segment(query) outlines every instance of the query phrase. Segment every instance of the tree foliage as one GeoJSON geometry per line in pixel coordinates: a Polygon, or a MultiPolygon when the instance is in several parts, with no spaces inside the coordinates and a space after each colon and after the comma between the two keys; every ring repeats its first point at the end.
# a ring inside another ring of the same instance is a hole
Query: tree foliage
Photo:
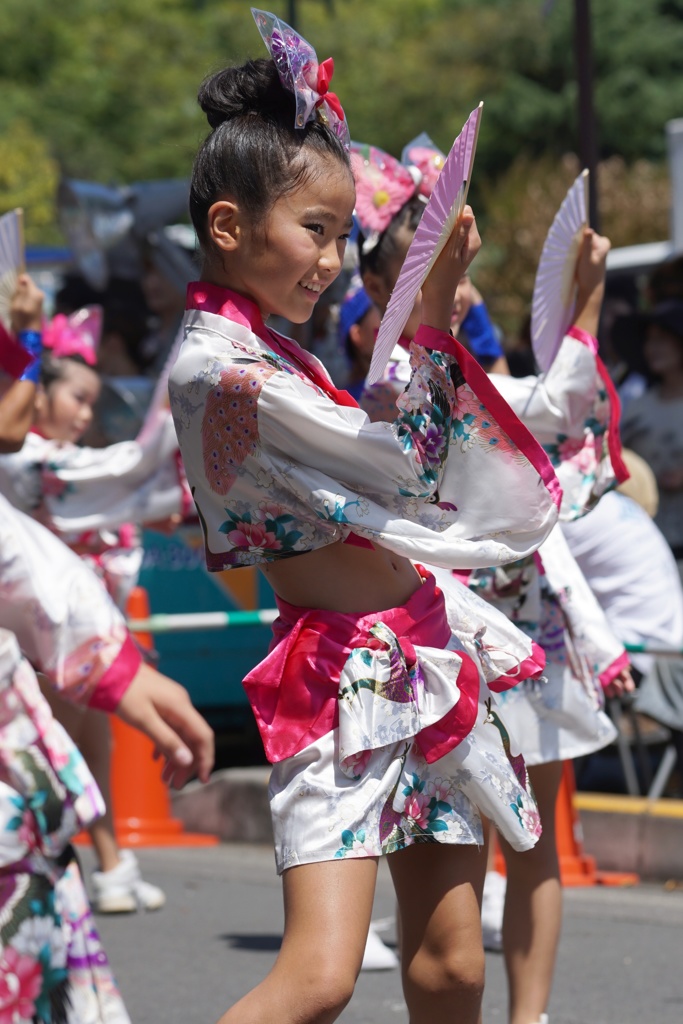
{"type": "MultiPolygon", "coordinates": [[[[494,185],[523,160],[558,160],[577,147],[575,63],[572,0],[365,0],[297,0],[299,28],[323,56],[335,55],[335,88],[343,99],[353,136],[399,153],[406,142],[425,129],[446,150],[470,110],[483,98],[485,109],[477,160],[475,199],[496,195],[494,185]]],[[[0,137],[7,139],[21,123],[67,175],[116,183],[159,177],[187,176],[195,148],[207,129],[194,99],[201,78],[221,65],[264,53],[245,1],[226,0],[70,0],[68,12],[47,0],[4,0],[0,8],[0,86],[4,100],[0,112],[0,137]]],[[[628,164],[641,159],[662,160],[665,147],[665,121],[683,113],[683,0],[592,0],[596,108],[602,157],[622,157],[628,164]]],[[[289,5],[282,0],[269,0],[269,6],[285,18],[289,5]]]]}
{"type": "MultiPolygon", "coordinates": [[[[495,319],[511,335],[518,334],[529,312],[535,274],[547,231],[568,189],[581,169],[577,156],[569,153],[559,162],[549,157],[534,160],[521,156],[497,182],[486,187],[482,199],[488,215],[485,242],[474,270],[476,283],[485,296],[495,319]]],[[[601,231],[609,237],[614,247],[637,244],[667,237],[670,188],[667,171],[663,165],[642,159],[628,165],[622,157],[614,156],[601,162],[598,168],[598,196],[602,217],[601,231]]]]}
{"type": "Polygon", "coordinates": [[[46,243],[54,240],[54,227],[55,217],[54,198],[59,176],[58,164],[51,156],[45,139],[35,134],[24,120],[16,120],[9,125],[5,134],[0,134],[0,215],[19,206],[31,214],[27,219],[26,236],[28,243],[46,243]]]}

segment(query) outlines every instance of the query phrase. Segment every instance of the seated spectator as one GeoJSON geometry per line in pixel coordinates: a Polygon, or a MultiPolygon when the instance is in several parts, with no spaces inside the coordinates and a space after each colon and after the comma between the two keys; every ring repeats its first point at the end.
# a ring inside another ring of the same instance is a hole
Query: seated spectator
{"type": "Polygon", "coordinates": [[[639,454],[654,471],[660,495],[659,507],[655,520],[670,546],[679,565],[679,571],[683,572],[683,301],[671,300],[656,305],[648,314],[640,314],[635,322],[642,344],[642,350],[650,384],[644,394],[627,405],[622,418],[621,433],[624,445],[639,454]]]}

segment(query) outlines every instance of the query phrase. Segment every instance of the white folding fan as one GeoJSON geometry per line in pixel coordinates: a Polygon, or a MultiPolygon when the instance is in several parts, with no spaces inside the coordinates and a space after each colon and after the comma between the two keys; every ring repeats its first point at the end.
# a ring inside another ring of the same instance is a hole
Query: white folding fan
{"type": "Polygon", "coordinates": [[[589,172],[585,169],[573,183],[561,205],[546,236],[535,280],[532,303],[531,322],[531,338],[534,355],[541,371],[546,372],[553,362],[563,338],[573,319],[576,298],[575,265],[584,230],[588,225],[588,194],[589,172]]]}
{"type": "Polygon", "coordinates": [[[370,385],[377,382],[383,374],[388,360],[405,327],[419,292],[432,266],[444,247],[465,207],[472,172],[483,102],[470,115],[454,143],[434,188],[412,241],[381,323],[367,380],[370,385]]]}
{"type": "Polygon", "coordinates": [[[6,327],[10,329],[10,305],[15,289],[18,276],[25,271],[25,262],[23,228],[23,210],[15,209],[0,217],[0,319],[6,327]]]}

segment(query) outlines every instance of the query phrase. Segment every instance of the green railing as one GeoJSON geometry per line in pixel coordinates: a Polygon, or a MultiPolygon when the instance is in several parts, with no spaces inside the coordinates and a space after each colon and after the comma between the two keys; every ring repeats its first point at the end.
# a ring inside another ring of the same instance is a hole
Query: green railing
{"type": "MultiPolygon", "coordinates": [[[[145,619],[129,619],[128,626],[132,632],[145,632],[156,634],[175,632],[187,632],[203,630],[220,630],[228,628],[270,625],[278,615],[277,609],[259,609],[261,610],[225,612],[221,611],[180,614],[155,614],[145,619]]],[[[628,653],[670,657],[683,657],[683,648],[668,648],[656,645],[640,644],[625,644],[628,653]]]]}

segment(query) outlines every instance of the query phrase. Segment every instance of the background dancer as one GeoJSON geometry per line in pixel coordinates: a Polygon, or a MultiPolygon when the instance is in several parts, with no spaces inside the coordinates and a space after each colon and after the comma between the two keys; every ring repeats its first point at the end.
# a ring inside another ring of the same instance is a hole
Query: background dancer
{"type": "MultiPolygon", "coordinates": [[[[554,826],[554,813],[563,760],[600,749],[612,740],[615,730],[602,708],[602,688],[615,695],[633,687],[623,646],[614,638],[600,609],[557,528],[535,556],[510,566],[456,574],[524,630],[545,650],[548,660],[545,683],[529,680],[500,695],[504,720],[518,738],[529,765],[544,832],[534,851],[522,858],[503,841],[509,879],[507,894],[501,877],[492,873],[484,893],[484,926],[504,948],[510,983],[510,1024],[534,1024],[543,1018],[549,996],[561,921],[561,895],[554,826]],[[499,922],[504,898],[505,912],[502,937],[499,922]]],[[[621,473],[615,417],[596,362],[598,321],[604,286],[605,260],[610,242],[588,231],[577,258],[576,275],[578,287],[575,323],[553,367],[544,379],[492,375],[490,379],[551,455],[565,490],[561,514],[569,518],[582,514],[621,473]]],[[[404,204],[386,218],[383,232],[361,220],[360,267],[366,289],[384,311],[421,215],[420,200],[403,192],[404,204]]],[[[396,399],[409,376],[408,355],[419,309],[419,301],[389,362],[384,379],[363,392],[361,404],[375,421],[394,416],[396,399]]],[[[355,162],[355,170],[377,189],[386,188],[386,177],[400,178],[400,165],[389,155],[365,146],[371,158],[355,162]]],[[[463,444],[486,441],[487,427],[477,419],[477,406],[473,402],[463,444]]],[[[447,572],[435,568],[436,579],[447,595],[458,595],[447,572]]]]}

